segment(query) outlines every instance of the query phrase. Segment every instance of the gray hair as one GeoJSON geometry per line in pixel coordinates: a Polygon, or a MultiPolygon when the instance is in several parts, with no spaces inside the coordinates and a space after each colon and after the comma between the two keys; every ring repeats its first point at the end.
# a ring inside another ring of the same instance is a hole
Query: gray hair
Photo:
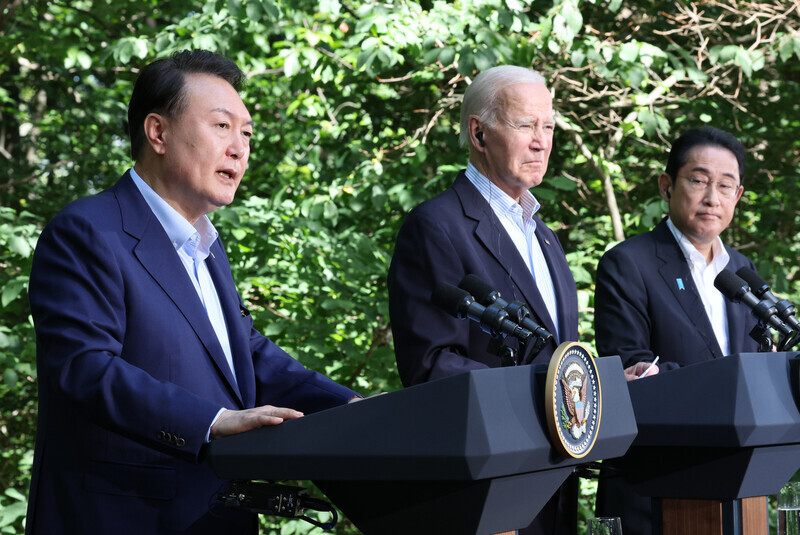
{"type": "Polygon", "coordinates": [[[510,65],[494,66],[479,74],[465,92],[461,108],[459,144],[463,147],[469,146],[469,118],[473,115],[479,116],[481,123],[491,126],[496,125],[497,113],[497,102],[498,96],[502,90],[511,85],[522,83],[535,83],[546,84],[545,78],[538,72],[528,68],[510,65]]]}

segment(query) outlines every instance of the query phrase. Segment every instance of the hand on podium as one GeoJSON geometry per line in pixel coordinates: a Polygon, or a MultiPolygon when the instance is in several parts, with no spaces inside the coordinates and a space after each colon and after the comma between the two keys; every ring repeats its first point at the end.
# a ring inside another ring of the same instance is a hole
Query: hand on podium
{"type": "Polygon", "coordinates": [[[210,431],[210,439],[216,439],[240,433],[265,426],[277,425],[286,420],[302,417],[303,413],[289,408],[277,407],[268,405],[242,410],[224,410],[212,425],[210,431]]]}
{"type": "Polygon", "coordinates": [[[637,363],[634,365],[629,367],[624,370],[626,381],[632,381],[644,377],[654,375],[659,373],[659,367],[654,363],[643,361],[637,363]]]}

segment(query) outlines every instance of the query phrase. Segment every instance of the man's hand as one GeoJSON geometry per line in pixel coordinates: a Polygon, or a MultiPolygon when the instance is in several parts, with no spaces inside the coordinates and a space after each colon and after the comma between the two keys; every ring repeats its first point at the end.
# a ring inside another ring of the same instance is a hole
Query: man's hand
{"type": "MultiPolygon", "coordinates": [[[[634,365],[629,367],[624,370],[626,381],[630,381],[638,379],[640,375],[648,369],[652,363],[644,361],[643,362],[639,362],[634,365]]],[[[658,365],[653,365],[645,377],[648,377],[659,373],[658,365]]]]}
{"type": "Polygon", "coordinates": [[[266,405],[244,410],[224,410],[210,430],[210,439],[216,439],[266,426],[277,425],[286,420],[302,417],[304,413],[291,409],[266,405]]]}

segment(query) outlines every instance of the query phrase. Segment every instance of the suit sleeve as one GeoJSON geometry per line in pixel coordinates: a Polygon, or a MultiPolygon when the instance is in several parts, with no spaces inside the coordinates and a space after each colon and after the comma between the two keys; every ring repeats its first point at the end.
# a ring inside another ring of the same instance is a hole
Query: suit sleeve
{"type": "Polygon", "coordinates": [[[470,330],[469,320],[456,319],[431,302],[431,296],[438,282],[457,285],[466,273],[464,263],[459,255],[459,249],[452,241],[453,231],[442,226],[449,223],[446,218],[432,217],[429,213],[416,210],[410,213],[399,233],[388,278],[390,314],[398,369],[404,385],[408,386],[474,369],[487,368],[484,364],[468,357],[470,330]]]}
{"type": "MultiPolygon", "coordinates": [[[[41,390],[46,390],[54,405],[71,408],[63,414],[78,414],[90,422],[167,453],[197,459],[204,444],[208,427],[220,407],[175,384],[157,379],[146,370],[146,362],[155,361],[165,355],[124,355],[124,341],[127,335],[126,283],[116,255],[121,250],[113,235],[97,231],[92,223],[76,214],[56,216],[43,232],[36,247],[30,279],[29,297],[37,334],[37,366],[41,390]],[[178,430],[185,443],[178,447],[158,438],[165,429],[178,430]]],[[[164,336],[164,331],[154,324],[152,331],[136,336],[164,336]]]]}
{"type": "MultiPolygon", "coordinates": [[[[604,254],[598,265],[596,280],[595,303],[595,331],[597,351],[600,356],[619,355],[624,368],[641,361],[651,361],[656,357],[651,350],[652,316],[648,308],[648,292],[645,281],[640,270],[640,264],[629,252],[614,248],[604,254]]],[[[676,368],[678,364],[659,361],[659,366],[668,369],[676,368]]]]}
{"type": "Polygon", "coordinates": [[[347,403],[352,398],[359,395],[350,389],[341,385],[321,374],[306,368],[270,340],[252,328],[251,333],[251,346],[257,385],[256,406],[267,404],[292,408],[305,413],[311,413],[347,403]]]}

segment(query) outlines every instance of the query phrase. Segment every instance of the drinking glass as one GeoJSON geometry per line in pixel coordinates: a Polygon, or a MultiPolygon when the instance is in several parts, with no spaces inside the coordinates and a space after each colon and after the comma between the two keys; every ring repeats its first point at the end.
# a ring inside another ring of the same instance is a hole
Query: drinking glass
{"type": "Polygon", "coordinates": [[[800,481],[789,481],[780,491],[777,502],[778,514],[778,535],[800,535],[800,481]]]}
{"type": "Polygon", "coordinates": [[[621,521],[619,517],[598,517],[589,519],[588,524],[588,535],[622,535],[621,521]]]}

